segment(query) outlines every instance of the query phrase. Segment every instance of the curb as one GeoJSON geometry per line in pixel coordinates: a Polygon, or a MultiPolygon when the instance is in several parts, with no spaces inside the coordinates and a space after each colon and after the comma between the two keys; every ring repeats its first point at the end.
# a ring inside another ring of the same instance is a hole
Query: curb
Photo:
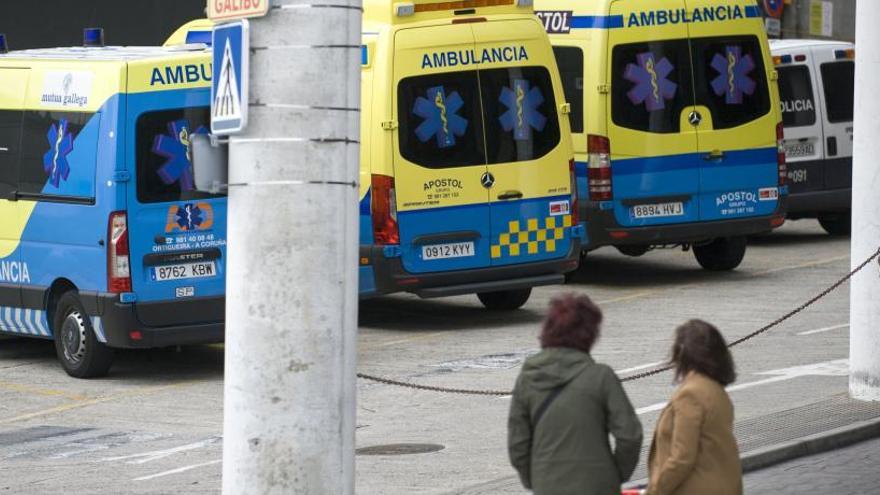
{"type": "MultiPolygon", "coordinates": [[[[850,425],[807,436],[794,440],[751,451],[741,455],[741,461],[743,474],[756,471],[789,461],[846,447],[863,441],[880,437],[880,417],[874,419],[857,422],[850,425]]],[[[633,487],[644,486],[649,482],[648,478],[626,482],[624,487],[633,487]]]]}

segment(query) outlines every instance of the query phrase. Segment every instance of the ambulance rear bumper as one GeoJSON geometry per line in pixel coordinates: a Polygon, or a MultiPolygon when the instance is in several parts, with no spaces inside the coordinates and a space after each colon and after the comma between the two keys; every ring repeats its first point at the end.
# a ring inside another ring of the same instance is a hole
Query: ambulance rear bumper
{"type": "Polygon", "coordinates": [[[582,246],[580,238],[573,237],[570,249],[566,256],[553,260],[504,266],[435,273],[410,273],[404,269],[400,258],[386,258],[383,246],[361,246],[360,257],[367,260],[374,270],[376,290],[372,295],[381,295],[399,292],[411,292],[423,298],[433,298],[478,293],[520,289],[564,283],[564,274],[574,270],[578,267],[582,246]]]}
{"type": "Polygon", "coordinates": [[[185,311],[187,322],[176,322],[171,315],[180,315],[182,309],[179,302],[152,302],[120,303],[118,294],[99,294],[98,299],[98,308],[102,330],[108,346],[116,348],[148,348],[224,342],[224,322],[222,318],[225,305],[225,296],[210,297],[189,301],[185,311]],[[166,315],[162,326],[145,325],[138,316],[145,314],[159,314],[166,315]]]}

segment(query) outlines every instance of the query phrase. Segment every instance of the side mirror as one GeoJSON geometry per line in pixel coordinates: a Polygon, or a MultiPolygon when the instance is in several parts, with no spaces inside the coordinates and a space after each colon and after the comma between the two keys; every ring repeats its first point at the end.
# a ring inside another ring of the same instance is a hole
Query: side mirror
{"type": "Polygon", "coordinates": [[[194,182],[196,190],[216,194],[228,186],[228,144],[222,143],[213,135],[195,134],[190,137],[192,149],[192,159],[194,182]]]}

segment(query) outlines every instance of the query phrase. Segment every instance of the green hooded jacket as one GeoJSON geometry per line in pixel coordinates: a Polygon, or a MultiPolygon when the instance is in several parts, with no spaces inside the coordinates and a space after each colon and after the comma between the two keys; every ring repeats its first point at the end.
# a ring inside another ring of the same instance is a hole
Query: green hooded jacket
{"type": "Polygon", "coordinates": [[[571,348],[546,348],[525,362],[513,392],[508,425],[508,447],[511,463],[518,472],[524,486],[533,490],[536,495],[620,495],[622,483],[629,479],[637,465],[642,441],[642,427],[620,381],[610,367],[595,362],[589,354],[571,348]],[[554,389],[564,386],[534,426],[532,419],[542,403],[554,389]],[[609,434],[615,438],[615,450],[610,447],[609,434]]]}

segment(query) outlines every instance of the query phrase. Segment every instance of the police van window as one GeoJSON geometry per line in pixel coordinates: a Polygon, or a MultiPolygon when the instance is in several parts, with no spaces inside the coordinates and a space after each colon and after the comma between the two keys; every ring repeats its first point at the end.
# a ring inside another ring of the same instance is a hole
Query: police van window
{"type": "Polygon", "coordinates": [[[692,80],[688,40],[671,40],[620,45],[615,46],[612,53],[612,120],[616,125],[635,130],[656,133],[675,133],[680,131],[681,113],[693,103],[692,80]]]}
{"type": "Polygon", "coordinates": [[[192,134],[209,133],[209,107],[191,107],[142,113],[138,118],[136,124],[136,173],[138,201],[142,203],[171,202],[195,199],[203,199],[223,196],[196,191],[194,185],[190,143],[192,134]]]}
{"type": "Polygon", "coordinates": [[[711,113],[714,129],[726,129],[736,127],[753,121],[769,113],[771,109],[769,92],[760,41],[754,36],[738,36],[692,39],[696,103],[708,107],[711,113]]]}
{"type": "Polygon", "coordinates": [[[99,121],[99,114],[91,113],[25,111],[23,116],[19,184],[19,193],[42,196],[46,199],[56,196],[87,198],[93,198],[99,121]],[[93,124],[89,128],[88,132],[83,132],[89,122],[93,124]]]}
{"type": "Polygon", "coordinates": [[[854,96],[854,63],[850,61],[823,63],[820,68],[822,77],[828,121],[832,123],[851,122],[853,118],[854,96]]]}
{"type": "Polygon", "coordinates": [[[571,105],[570,120],[571,132],[576,133],[584,133],[583,117],[584,113],[584,61],[582,49],[575,47],[554,46],[553,49],[562,81],[564,93],[567,101],[571,105]]]}
{"type": "Polygon", "coordinates": [[[486,164],[478,80],[476,71],[463,71],[443,74],[411,77],[401,80],[398,87],[399,146],[401,155],[408,161],[430,168],[444,168],[486,164]]]}
{"type": "Polygon", "coordinates": [[[18,190],[18,166],[21,135],[22,112],[16,111],[2,110],[0,114],[0,200],[9,199],[11,192],[18,190]]]}
{"type": "Polygon", "coordinates": [[[549,71],[543,67],[511,67],[500,69],[479,70],[479,74],[485,123],[486,149],[488,163],[493,164],[535,160],[545,155],[556,147],[560,139],[560,133],[555,100],[549,71]]]}
{"type": "Polygon", "coordinates": [[[778,81],[783,117],[784,127],[793,127],[810,126],[815,124],[816,119],[815,104],[813,96],[813,88],[809,70],[807,66],[801,65],[797,66],[787,66],[778,68],[779,77],[778,81]]]}

